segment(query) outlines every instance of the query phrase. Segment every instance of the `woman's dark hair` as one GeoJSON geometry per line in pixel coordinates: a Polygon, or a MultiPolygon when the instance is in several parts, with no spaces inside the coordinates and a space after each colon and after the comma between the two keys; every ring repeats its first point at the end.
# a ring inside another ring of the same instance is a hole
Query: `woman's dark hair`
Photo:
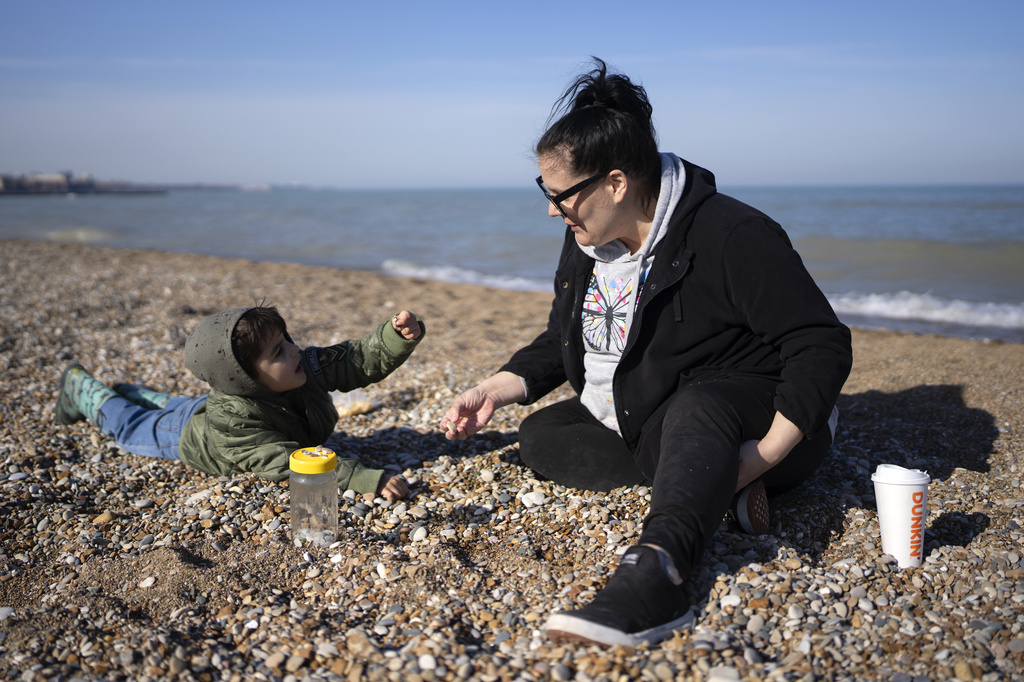
{"type": "Polygon", "coordinates": [[[232,333],[231,344],[234,355],[239,364],[250,377],[257,379],[256,362],[262,352],[267,339],[279,331],[287,335],[286,323],[275,307],[262,305],[250,308],[243,313],[236,324],[232,333]]]}
{"type": "Polygon", "coordinates": [[[581,177],[619,169],[638,184],[637,199],[642,210],[646,211],[660,190],[661,167],[656,134],[652,121],[653,110],[644,89],[622,74],[608,74],[606,62],[594,56],[597,68],[579,76],[554,105],[549,121],[557,118],[538,141],[535,150],[536,156],[554,155],[562,158],[566,169],[581,177]]]}

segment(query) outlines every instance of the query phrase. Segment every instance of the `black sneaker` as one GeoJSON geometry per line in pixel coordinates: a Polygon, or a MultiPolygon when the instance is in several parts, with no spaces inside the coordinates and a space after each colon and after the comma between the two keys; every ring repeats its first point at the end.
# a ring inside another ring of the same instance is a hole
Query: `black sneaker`
{"type": "Polygon", "coordinates": [[[642,643],[654,644],[670,636],[676,630],[682,629],[693,622],[693,613],[687,610],[688,602],[683,591],[680,578],[667,554],[653,547],[641,545],[630,548],[623,556],[620,565],[606,585],[589,604],[580,609],[551,615],[544,628],[548,636],[556,642],[566,641],[613,646],[621,645],[633,648],[642,643]],[[674,574],[671,580],[668,573],[674,574]]]}
{"type": "Polygon", "coordinates": [[[761,480],[757,480],[744,488],[734,497],[731,512],[739,527],[747,534],[762,535],[770,532],[770,513],[765,486],[761,480]]]}

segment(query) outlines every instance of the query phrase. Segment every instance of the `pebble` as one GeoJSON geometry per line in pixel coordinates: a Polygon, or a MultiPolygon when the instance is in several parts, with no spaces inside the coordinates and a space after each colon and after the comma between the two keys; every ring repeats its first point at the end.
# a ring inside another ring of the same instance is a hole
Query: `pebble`
{"type": "Polygon", "coordinates": [[[534,507],[545,504],[548,500],[548,498],[543,492],[535,491],[523,495],[521,499],[522,503],[528,508],[534,507]]]}
{"type": "Polygon", "coordinates": [[[552,679],[561,682],[566,682],[572,679],[573,675],[572,669],[567,665],[563,663],[557,663],[551,667],[551,675],[552,679]]]}
{"type": "MultiPolygon", "coordinates": [[[[52,408],[59,367],[75,356],[102,376],[198,394],[202,389],[179,360],[186,334],[206,314],[251,299],[251,282],[272,281],[298,300],[340,299],[364,280],[336,271],[210,259],[197,268],[189,256],[6,241],[0,261],[0,362],[6,387],[0,395],[0,585],[0,669],[25,671],[34,679],[156,679],[174,675],[208,679],[392,679],[567,680],[672,679],[965,679],[989,681],[1024,678],[1024,526],[1020,390],[1011,361],[990,376],[1002,386],[968,385],[952,405],[915,401],[914,394],[959,385],[937,364],[905,378],[896,371],[843,393],[845,412],[829,464],[796,492],[772,499],[773,533],[750,538],[724,519],[689,581],[695,621],[660,645],[623,653],[549,642],[540,631],[549,613],[583,605],[604,585],[624,548],[637,541],[649,506],[650,487],[638,486],[595,494],[541,481],[518,463],[517,423],[534,407],[509,406],[497,413],[487,432],[460,443],[448,443],[435,428],[454,397],[506,356],[506,334],[454,339],[438,323],[421,349],[386,381],[366,389],[379,405],[373,412],[343,420],[332,442],[339,453],[403,475],[413,485],[410,498],[391,505],[347,491],[339,497],[339,541],[325,550],[291,546],[288,486],[244,476],[216,478],[167,460],[146,460],[115,449],[89,425],[54,426],[52,408]],[[908,465],[920,459],[932,475],[924,565],[900,571],[880,550],[870,471],[883,460],[908,465]],[[983,468],[962,454],[991,436],[983,468]],[[993,436],[987,414],[1005,431],[993,436]]],[[[386,300],[354,301],[341,322],[327,319],[318,305],[285,305],[290,331],[317,343],[353,338],[374,323],[386,300]]],[[[450,304],[464,316],[484,315],[464,299],[450,304]]],[[[964,346],[996,361],[1001,347],[964,346]]],[[[956,354],[952,372],[977,354],[956,354]]],[[[490,325],[473,316],[461,330],[490,325]]],[[[525,329],[533,317],[506,325],[525,329]]]]}
{"type": "Polygon", "coordinates": [[[265,664],[267,668],[274,669],[280,669],[287,659],[287,655],[282,651],[278,651],[265,658],[265,664]]]}
{"type": "Polygon", "coordinates": [[[675,680],[675,671],[672,666],[663,661],[656,664],[653,669],[653,675],[659,680],[666,681],[675,680]]]}

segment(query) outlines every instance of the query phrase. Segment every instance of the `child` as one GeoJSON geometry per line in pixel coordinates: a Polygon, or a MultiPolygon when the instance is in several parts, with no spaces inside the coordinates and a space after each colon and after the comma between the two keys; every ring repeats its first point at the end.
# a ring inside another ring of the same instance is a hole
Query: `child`
{"type": "MultiPolygon", "coordinates": [[[[55,413],[58,423],[67,425],[87,418],[122,448],[137,455],[179,460],[210,475],[228,476],[246,472],[278,482],[289,477],[289,456],[294,449],[323,443],[333,432],[339,416],[328,393],[333,390],[349,391],[383,379],[405,361],[419,343],[425,330],[417,316],[404,310],[360,340],[346,341],[331,347],[299,349],[288,334],[285,322],[275,307],[256,307],[225,310],[202,321],[189,338],[185,350],[186,367],[198,378],[212,386],[208,396],[196,398],[174,397],[129,384],[117,384],[112,388],[96,380],[78,362],[68,366],[62,375],[55,413]]],[[[337,475],[339,489],[378,494],[393,502],[408,495],[407,483],[399,476],[386,476],[382,470],[364,468],[358,461],[338,458],[337,475]]]]}

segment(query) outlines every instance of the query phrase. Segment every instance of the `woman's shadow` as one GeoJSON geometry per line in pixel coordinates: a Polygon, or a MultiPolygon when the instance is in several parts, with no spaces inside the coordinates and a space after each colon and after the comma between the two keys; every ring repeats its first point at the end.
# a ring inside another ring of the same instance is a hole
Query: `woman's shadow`
{"type": "MultiPolygon", "coordinates": [[[[689,588],[697,603],[704,599],[723,568],[732,574],[751,561],[769,562],[777,558],[798,558],[815,566],[830,565],[848,558],[849,551],[842,542],[850,509],[862,509],[872,517],[877,513],[871,473],[882,463],[927,471],[933,482],[948,480],[958,468],[981,473],[990,471],[990,459],[999,432],[992,413],[965,405],[962,386],[947,385],[922,385],[891,393],[874,390],[839,397],[840,423],[831,453],[813,477],[790,492],[770,498],[773,531],[778,541],[773,549],[740,533],[734,522],[725,522],[708,549],[702,566],[693,577],[689,588]]],[[[990,525],[991,520],[983,511],[945,511],[931,499],[925,538],[925,557],[936,548],[947,546],[965,547],[990,525]]],[[[871,517],[866,523],[878,523],[871,517]]]]}
{"type": "MultiPolygon", "coordinates": [[[[830,456],[811,480],[796,489],[773,500],[772,506],[796,511],[789,519],[803,533],[794,547],[806,552],[815,563],[833,555],[830,539],[841,537],[848,508],[860,508],[876,514],[874,491],[871,475],[879,464],[886,463],[926,471],[933,481],[947,481],[958,468],[981,473],[990,472],[990,460],[999,432],[993,415],[984,410],[967,406],[963,398],[963,387],[954,385],[921,385],[893,393],[874,390],[839,397],[840,423],[830,456]],[[802,523],[801,519],[814,518],[815,523],[802,523]]],[[[991,519],[982,512],[944,511],[935,499],[929,506],[929,518],[925,535],[926,553],[940,546],[967,546],[974,537],[988,527],[991,519]]]]}

